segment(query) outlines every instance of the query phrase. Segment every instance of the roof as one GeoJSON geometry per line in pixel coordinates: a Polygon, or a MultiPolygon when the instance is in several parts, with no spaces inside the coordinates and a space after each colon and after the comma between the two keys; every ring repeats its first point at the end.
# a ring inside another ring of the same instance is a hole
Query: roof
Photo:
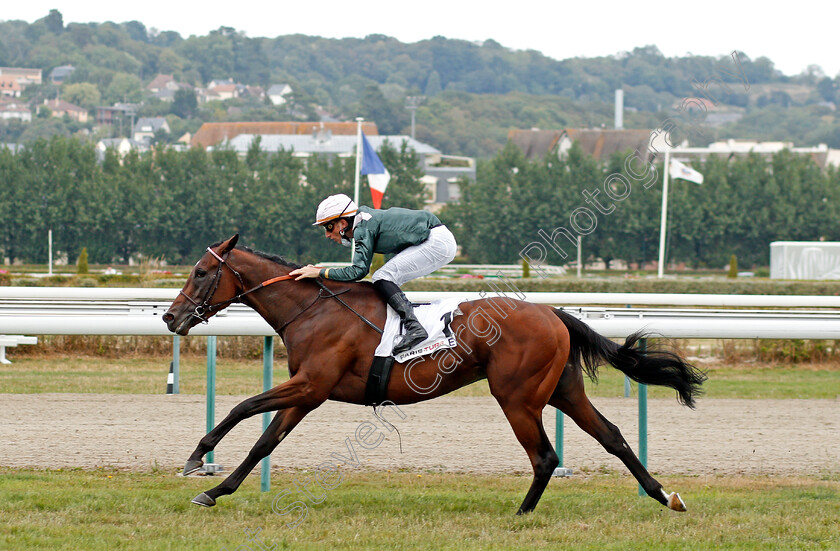
{"type": "Polygon", "coordinates": [[[63,100],[57,99],[52,100],[46,100],[45,105],[54,111],[70,111],[87,112],[87,110],[83,108],[63,100]]]}
{"type": "Polygon", "coordinates": [[[159,74],[145,87],[150,90],[163,88],[170,82],[174,81],[174,75],[159,74]]]}
{"type": "MultiPolygon", "coordinates": [[[[204,123],[194,135],[191,142],[191,146],[209,147],[226,140],[231,140],[241,134],[280,135],[302,135],[311,134],[320,130],[328,131],[334,135],[355,135],[357,130],[357,124],[352,122],[234,122],[232,123],[204,123]]],[[[378,128],[374,122],[363,122],[362,127],[364,134],[369,137],[378,135],[378,128]]]]}
{"type": "MultiPolygon", "coordinates": [[[[352,154],[355,150],[357,139],[356,135],[331,135],[325,139],[321,136],[309,135],[275,134],[277,135],[261,135],[260,149],[264,151],[275,152],[282,150],[292,150],[298,153],[323,154],[352,154]]],[[[439,150],[427,144],[417,141],[406,135],[397,135],[385,136],[373,135],[366,136],[370,144],[375,150],[379,150],[387,140],[394,147],[399,148],[405,142],[420,155],[442,154],[439,150]]],[[[245,153],[249,148],[252,142],[258,136],[251,134],[242,134],[230,140],[230,146],[238,152],[245,153]]]]}
{"type": "Polygon", "coordinates": [[[75,67],[71,65],[64,65],[53,68],[50,74],[51,78],[58,78],[65,77],[72,73],[75,69],[75,67]]]}
{"type": "Polygon", "coordinates": [[[510,130],[508,139],[520,148],[528,159],[540,158],[556,149],[564,137],[579,143],[584,152],[599,160],[608,159],[613,153],[639,149],[641,145],[641,151],[646,150],[650,140],[651,130],[646,129],[622,130],[590,129],[576,129],[571,128],[560,130],[510,130]]]}
{"type": "Polygon", "coordinates": [[[540,158],[550,151],[555,149],[559,140],[563,133],[563,130],[543,130],[534,129],[530,130],[511,130],[508,135],[508,140],[518,146],[523,152],[527,159],[540,158]]]}
{"type": "Polygon", "coordinates": [[[647,151],[651,136],[652,130],[648,129],[633,129],[613,130],[591,129],[566,129],[566,135],[573,141],[577,141],[585,152],[598,160],[607,160],[612,154],[632,150],[647,151]]]}
{"type": "Polygon", "coordinates": [[[287,88],[291,91],[291,87],[287,84],[275,84],[268,88],[267,95],[282,95],[288,93],[287,88]]]}
{"type": "Polygon", "coordinates": [[[0,74],[16,75],[19,76],[27,75],[41,77],[42,69],[32,68],[8,67],[0,67],[0,74]]]}

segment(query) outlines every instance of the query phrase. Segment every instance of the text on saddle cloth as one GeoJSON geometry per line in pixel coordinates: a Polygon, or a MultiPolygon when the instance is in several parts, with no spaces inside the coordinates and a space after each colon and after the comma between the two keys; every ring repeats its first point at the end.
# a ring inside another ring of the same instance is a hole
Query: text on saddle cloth
{"type": "MultiPolygon", "coordinates": [[[[395,356],[396,361],[403,362],[409,359],[430,354],[438,350],[457,347],[457,343],[454,334],[449,330],[449,325],[454,317],[461,314],[458,306],[468,300],[463,298],[447,298],[427,304],[416,305],[414,311],[418,320],[427,332],[429,337],[410,350],[395,356]]],[[[376,356],[391,356],[395,341],[399,339],[401,324],[400,316],[388,305],[386,322],[380,342],[375,352],[376,356]]]]}

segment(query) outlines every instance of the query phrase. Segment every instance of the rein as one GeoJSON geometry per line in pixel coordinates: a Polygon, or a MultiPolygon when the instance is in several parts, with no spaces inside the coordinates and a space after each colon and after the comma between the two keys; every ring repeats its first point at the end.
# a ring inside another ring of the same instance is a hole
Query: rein
{"type": "MultiPolygon", "coordinates": [[[[237,278],[243,289],[245,286],[244,281],[238,271],[229,265],[224,257],[219,255],[208,246],[207,251],[218,260],[219,264],[215,275],[213,284],[208,290],[200,303],[182,291],[180,292],[195,308],[191,315],[204,323],[208,323],[208,315],[233,303],[241,302],[243,297],[254,292],[277,282],[294,279],[288,274],[268,279],[253,287],[242,292],[227,300],[212,304],[209,303],[216,291],[220,282],[222,266],[226,266],[237,278]]],[[[351,290],[346,289],[336,293],[329,290],[318,278],[316,282],[320,288],[318,294],[314,300],[278,329],[278,334],[301,315],[323,298],[334,298],[369,326],[382,335],[383,330],[378,327],[354,309],[338,296],[351,290]]]]}

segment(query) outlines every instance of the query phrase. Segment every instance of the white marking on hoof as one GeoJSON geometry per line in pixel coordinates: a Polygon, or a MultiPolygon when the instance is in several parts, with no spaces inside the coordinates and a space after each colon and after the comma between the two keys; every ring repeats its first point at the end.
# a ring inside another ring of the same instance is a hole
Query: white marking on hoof
{"type": "Polygon", "coordinates": [[[278,438],[278,442],[282,442],[287,434],[287,432],[286,431],[282,431],[279,435],[278,438]]]}
{"type": "Polygon", "coordinates": [[[678,493],[672,493],[667,496],[667,501],[669,508],[675,511],[680,512],[684,512],[687,510],[685,504],[678,493]]]}

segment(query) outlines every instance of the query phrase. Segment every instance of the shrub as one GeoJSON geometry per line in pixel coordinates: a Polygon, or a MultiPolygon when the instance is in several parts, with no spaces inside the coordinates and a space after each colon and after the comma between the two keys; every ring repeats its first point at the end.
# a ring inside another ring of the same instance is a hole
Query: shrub
{"type": "Polygon", "coordinates": [[[77,274],[81,275],[89,273],[88,258],[88,253],[86,247],[84,247],[81,252],[78,259],[77,264],[77,274]]]}
{"type": "Polygon", "coordinates": [[[728,271],[727,278],[737,278],[738,272],[737,260],[736,255],[732,254],[730,258],[728,271]]]}

